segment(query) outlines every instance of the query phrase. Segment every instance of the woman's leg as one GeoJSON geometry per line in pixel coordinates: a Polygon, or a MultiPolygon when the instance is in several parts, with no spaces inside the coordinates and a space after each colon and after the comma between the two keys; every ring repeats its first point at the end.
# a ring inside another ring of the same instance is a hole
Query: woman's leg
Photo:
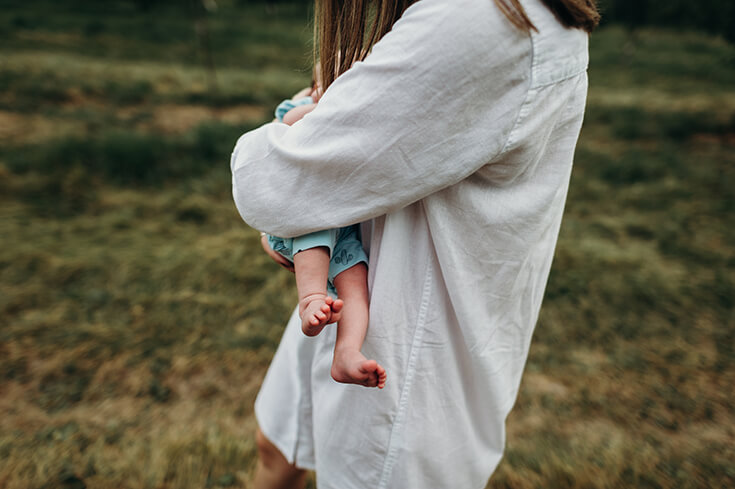
{"type": "Polygon", "coordinates": [[[306,480],[306,471],[290,464],[278,449],[258,428],[256,432],[256,443],[258,451],[258,460],[254,480],[254,489],[304,489],[306,480]]]}

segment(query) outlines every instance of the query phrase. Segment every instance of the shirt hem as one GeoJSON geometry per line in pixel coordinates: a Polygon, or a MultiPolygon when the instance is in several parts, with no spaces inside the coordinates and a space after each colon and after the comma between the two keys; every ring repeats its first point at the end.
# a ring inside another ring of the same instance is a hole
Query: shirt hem
{"type": "Polygon", "coordinates": [[[259,415],[259,409],[256,401],[254,412],[256,420],[259,428],[263,434],[279,451],[289,463],[301,469],[315,471],[316,467],[314,461],[309,460],[297,459],[297,446],[298,442],[296,438],[294,443],[290,443],[275,435],[275,430],[267,423],[262,422],[264,418],[259,415]]]}

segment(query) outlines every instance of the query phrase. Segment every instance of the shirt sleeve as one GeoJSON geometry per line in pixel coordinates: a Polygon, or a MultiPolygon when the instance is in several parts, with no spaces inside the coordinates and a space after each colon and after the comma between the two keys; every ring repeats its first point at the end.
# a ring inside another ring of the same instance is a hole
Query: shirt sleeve
{"type": "Polygon", "coordinates": [[[290,237],[318,230],[349,225],[397,210],[464,179],[501,153],[522,107],[530,79],[531,38],[508,23],[492,1],[460,0],[422,0],[411,6],[383,39],[377,43],[365,61],[356,63],[327,89],[315,110],[291,127],[275,121],[243,135],[236,144],[231,161],[234,200],[243,219],[254,228],[279,236],[290,237]]]}

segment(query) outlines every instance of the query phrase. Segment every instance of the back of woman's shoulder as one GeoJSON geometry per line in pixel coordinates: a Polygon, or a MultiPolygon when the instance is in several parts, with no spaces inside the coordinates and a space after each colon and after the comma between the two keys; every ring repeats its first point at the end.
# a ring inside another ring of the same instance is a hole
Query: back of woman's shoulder
{"type": "Polygon", "coordinates": [[[404,14],[394,26],[393,31],[403,31],[406,36],[421,38],[424,42],[435,46],[443,51],[451,50],[461,52],[465,55],[472,53],[479,55],[509,44],[526,44],[530,50],[529,33],[519,29],[509,22],[493,0],[419,0],[408,8],[404,14]]]}
{"type": "Polygon", "coordinates": [[[578,28],[569,28],[562,25],[547,6],[540,0],[522,0],[522,4],[529,18],[536,28],[531,33],[533,48],[533,61],[532,65],[533,77],[533,86],[539,86],[551,84],[574,76],[586,70],[588,65],[588,33],[578,28]]]}
{"type": "Polygon", "coordinates": [[[461,26],[471,31],[477,27],[484,26],[484,31],[491,31],[499,29],[504,30],[509,26],[507,20],[493,0],[419,0],[409,7],[404,14],[404,18],[410,21],[417,21],[441,24],[448,26],[461,26]]]}

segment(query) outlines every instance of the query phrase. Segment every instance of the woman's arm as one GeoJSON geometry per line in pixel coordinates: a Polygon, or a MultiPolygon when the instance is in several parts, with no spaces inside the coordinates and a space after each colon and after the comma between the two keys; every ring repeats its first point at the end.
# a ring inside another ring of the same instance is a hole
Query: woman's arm
{"type": "Polygon", "coordinates": [[[271,248],[268,242],[268,237],[265,233],[261,233],[261,245],[266,254],[271,258],[278,264],[285,268],[289,271],[294,272],[294,264],[271,248]]]}
{"type": "Polygon", "coordinates": [[[240,137],[232,156],[233,194],[241,215],[251,226],[285,238],[327,228],[345,226],[396,210],[467,177],[502,152],[525,98],[530,74],[530,38],[513,27],[491,2],[424,0],[411,6],[365,61],[357,63],[326,90],[315,110],[292,127],[273,122],[240,137]]]}

